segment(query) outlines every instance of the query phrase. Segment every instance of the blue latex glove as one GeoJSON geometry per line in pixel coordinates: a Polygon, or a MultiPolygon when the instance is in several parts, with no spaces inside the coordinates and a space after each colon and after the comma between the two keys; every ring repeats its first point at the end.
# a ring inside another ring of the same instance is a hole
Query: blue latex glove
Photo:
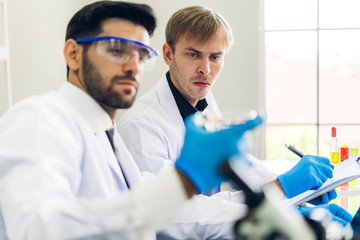
{"type": "Polygon", "coordinates": [[[327,179],[333,177],[333,172],[334,166],[330,162],[328,158],[323,157],[319,156],[305,155],[294,167],[287,172],[277,177],[280,182],[282,187],[287,198],[291,198],[308,190],[314,190],[320,188],[327,179]]]}
{"type": "Polygon", "coordinates": [[[335,189],[332,190],[317,197],[307,202],[315,205],[328,204],[329,202],[337,197],[337,193],[336,192],[335,189]]]}
{"type": "Polygon", "coordinates": [[[184,145],[179,158],[175,163],[175,167],[187,175],[197,187],[198,193],[220,185],[222,182],[226,181],[226,177],[220,173],[220,168],[223,163],[233,156],[241,154],[246,154],[238,147],[244,140],[243,136],[246,131],[254,128],[262,123],[262,117],[258,115],[255,119],[249,120],[241,124],[233,125],[227,129],[214,132],[208,132],[203,128],[196,126],[194,122],[194,114],[185,120],[186,131],[185,136],[184,145]]]}
{"type": "Polygon", "coordinates": [[[352,218],[353,218],[351,214],[341,207],[335,204],[328,204],[326,205],[321,205],[314,207],[301,207],[297,209],[301,212],[301,213],[303,216],[308,217],[312,211],[318,208],[320,208],[328,210],[331,214],[332,220],[336,221],[340,223],[344,226],[348,225],[352,220],[352,218]]]}

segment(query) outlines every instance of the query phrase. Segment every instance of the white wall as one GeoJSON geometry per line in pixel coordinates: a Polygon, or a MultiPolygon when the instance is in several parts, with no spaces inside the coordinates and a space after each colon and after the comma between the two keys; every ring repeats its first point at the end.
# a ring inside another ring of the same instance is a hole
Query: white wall
{"type": "MultiPolygon", "coordinates": [[[[62,52],[65,36],[65,31],[67,23],[73,14],[84,5],[94,1],[84,0],[34,0],[30,1],[18,0],[9,0],[8,6],[11,71],[13,104],[29,96],[57,89],[66,79],[66,67],[62,52]]],[[[263,48],[262,44],[263,40],[262,26],[260,14],[262,0],[194,0],[190,1],[184,0],[173,1],[169,0],[135,0],[132,2],[146,3],[153,7],[158,17],[158,26],[152,39],[152,45],[160,51],[165,40],[164,33],[165,26],[172,13],[183,7],[191,5],[204,5],[221,13],[228,21],[232,27],[235,40],[235,44],[226,58],[224,69],[213,89],[215,95],[221,108],[225,114],[233,115],[240,114],[252,109],[263,109],[263,48]]],[[[154,85],[167,68],[160,55],[152,72],[148,72],[142,80],[138,97],[154,85]]],[[[261,157],[262,146],[258,141],[254,150],[256,156],[261,157]]]]}
{"type": "Polygon", "coordinates": [[[66,79],[66,66],[63,58],[62,51],[64,43],[66,25],[70,18],[86,1],[59,0],[61,1],[37,0],[28,1],[18,0],[8,0],[10,61],[13,97],[13,104],[24,98],[33,95],[57,89],[66,79]]]}

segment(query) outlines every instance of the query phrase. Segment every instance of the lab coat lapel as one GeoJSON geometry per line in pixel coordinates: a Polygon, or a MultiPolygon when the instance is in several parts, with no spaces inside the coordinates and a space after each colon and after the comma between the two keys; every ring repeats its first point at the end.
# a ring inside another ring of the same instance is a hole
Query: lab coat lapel
{"type": "Polygon", "coordinates": [[[178,108],[175,100],[168,83],[165,74],[163,74],[163,76],[160,80],[157,85],[157,94],[161,108],[165,111],[164,112],[168,113],[167,117],[169,118],[169,122],[173,123],[178,132],[178,141],[181,145],[183,143],[185,128],[185,126],[182,117],[178,108]]]}
{"type": "Polygon", "coordinates": [[[117,131],[115,131],[114,136],[114,141],[117,158],[121,166],[127,180],[130,185],[130,187],[132,187],[142,181],[142,176],[139,169],[136,164],[134,160],[132,160],[132,157],[121,137],[117,131]]]}
{"type": "MultiPolygon", "coordinates": [[[[100,138],[100,142],[105,143],[102,150],[106,151],[107,158],[106,159],[107,162],[115,179],[117,180],[119,187],[120,190],[126,189],[127,187],[124,177],[119,166],[118,160],[113,150],[110,142],[105,132],[103,131],[101,126],[100,125],[98,131],[96,135],[100,138]]],[[[115,143],[115,138],[114,141],[115,143]]]]}

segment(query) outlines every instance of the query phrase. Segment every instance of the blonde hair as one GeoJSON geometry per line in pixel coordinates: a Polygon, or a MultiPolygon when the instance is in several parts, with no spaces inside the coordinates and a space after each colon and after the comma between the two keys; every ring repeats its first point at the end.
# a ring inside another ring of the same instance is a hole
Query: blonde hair
{"type": "Polygon", "coordinates": [[[225,19],[219,14],[208,8],[200,6],[191,6],[179,10],[172,15],[167,24],[165,33],[166,41],[171,47],[174,52],[175,50],[175,46],[179,39],[183,36],[187,38],[192,38],[200,42],[206,42],[212,39],[219,31],[223,34],[224,40],[226,44],[227,50],[229,50],[233,44],[233,39],[232,32],[231,28],[225,19]]]}

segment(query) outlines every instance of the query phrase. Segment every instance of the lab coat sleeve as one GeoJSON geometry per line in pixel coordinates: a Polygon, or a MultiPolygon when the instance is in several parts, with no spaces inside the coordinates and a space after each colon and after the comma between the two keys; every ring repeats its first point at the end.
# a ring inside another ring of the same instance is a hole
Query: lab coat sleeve
{"type": "Polygon", "coordinates": [[[260,179],[259,180],[259,184],[262,185],[266,184],[276,179],[277,177],[277,173],[274,172],[269,170],[266,166],[263,165],[261,161],[264,161],[256,158],[252,155],[250,154],[246,154],[247,158],[253,165],[253,166],[256,170],[260,179]]]}
{"type": "Polygon", "coordinates": [[[157,239],[187,239],[191,240],[200,239],[198,240],[207,239],[234,239],[234,230],[233,230],[235,222],[244,216],[247,211],[246,205],[242,204],[231,203],[227,201],[222,197],[209,197],[202,195],[196,195],[187,205],[187,207],[184,213],[168,224],[157,234],[157,239]]]}
{"type": "Polygon", "coordinates": [[[49,107],[43,105],[40,101],[29,101],[17,105],[0,120],[0,230],[3,223],[6,227],[7,234],[10,239],[79,239],[96,238],[107,239],[115,236],[119,239],[142,239],[149,236],[173,218],[185,203],[186,196],[178,176],[174,171],[167,171],[152,181],[129,192],[122,192],[114,195],[93,197],[78,197],[78,191],[80,187],[82,170],[80,160],[85,151],[82,145],[82,137],[78,130],[77,123],[71,115],[65,116],[66,110],[56,105],[49,107]]]}

